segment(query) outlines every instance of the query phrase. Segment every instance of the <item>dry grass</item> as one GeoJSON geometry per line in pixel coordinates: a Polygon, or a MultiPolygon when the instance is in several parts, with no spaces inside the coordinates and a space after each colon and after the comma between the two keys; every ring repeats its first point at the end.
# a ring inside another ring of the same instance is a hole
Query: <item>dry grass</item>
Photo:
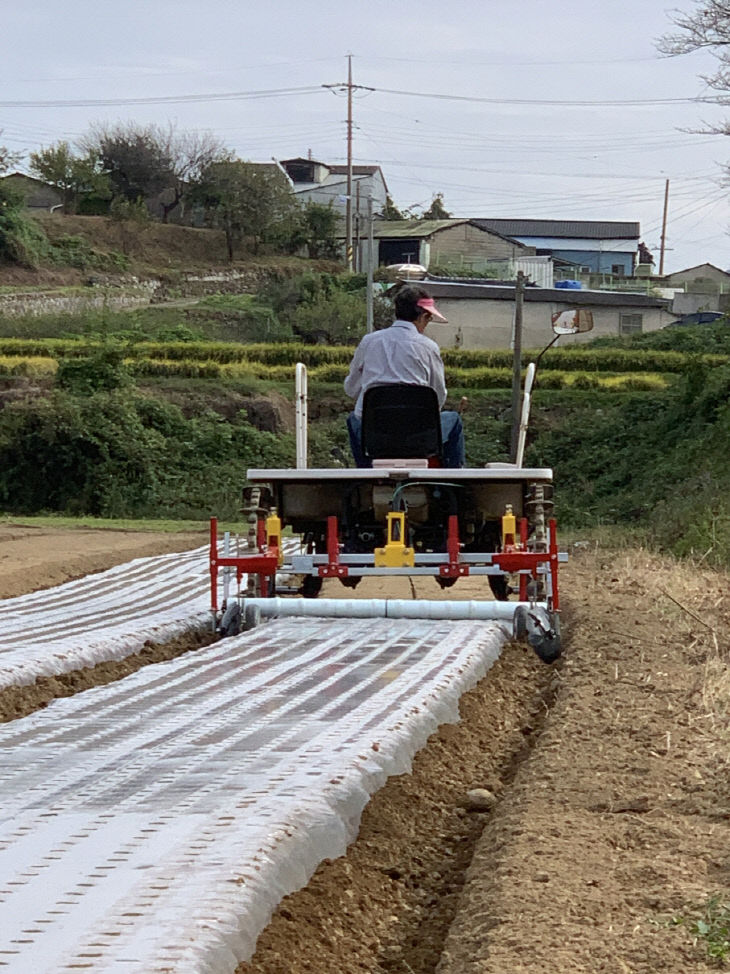
{"type": "Polygon", "coordinates": [[[618,561],[622,576],[647,605],[654,617],[657,638],[661,638],[663,623],[671,620],[675,630],[680,632],[685,653],[703,662],[700,683],[697,689],[701,712],[697,719],[698,728],[704,732],[707,750],[712,754],[716,770],[721,776],[730,774],[730,595],[730,574],[709,569],[697,561],[680,560],[639,548],[628,551],[603,551],[604,557],[618,561]]]}

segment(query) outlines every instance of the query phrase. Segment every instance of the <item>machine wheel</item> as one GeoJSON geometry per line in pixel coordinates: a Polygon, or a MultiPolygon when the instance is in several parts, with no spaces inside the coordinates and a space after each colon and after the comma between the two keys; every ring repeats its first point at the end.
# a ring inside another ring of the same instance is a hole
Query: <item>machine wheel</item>
{"type": "Polygon", "coordinates": [[[241,632],[242,619],[240,606],[237,600],[229,602],[223,614],[217,630],[221,638],[237,635],[241,632]]]}
{"type": "Polygon", "coordinates": [[[301,589],[301,593],[304,598],[317,598],[321,591],[323,580],[321,577],[308,575],[303,578],[301,589]]]}
{"type": "Polygon", "coordinates": [[[257,605],[246,605],[244,612],[243,624],[242,628],[245,633],[256,628],[261,622],[261,608],[257,605]]]}
{"type": "Polygon", "coordinates": [[[513,618],[513,637],[515,641],[522,642],[526,641],[528,628],[527,621],[527,610],[523,605],[519,605],[515,610],[513,618]]]}
{"type": "Polygon", "coordinates": [[[503,573],[498,575],[487,575],[488,582],[493,595],[497,601],[507,601],[509,596],[509,588],[507,578],[503,573]]]}
{"type": "Polygon", "coordinates": [[[562,648],[559,621],[555,614],[550,619],[544,610],[529,611],[525,606],[520,605],[515,608],[513,619],[513,637],[516,641],[529,644],[541,660],[547,664],[553,663],[561,656],[562,648]]]}
{"type": "Polygon", "coordinates": [[[561,634],[554,632],[537,636],[530,636],[529,641],[541,661],[547,664],[554,663],[561,655],[562,651],[561,634]]]}

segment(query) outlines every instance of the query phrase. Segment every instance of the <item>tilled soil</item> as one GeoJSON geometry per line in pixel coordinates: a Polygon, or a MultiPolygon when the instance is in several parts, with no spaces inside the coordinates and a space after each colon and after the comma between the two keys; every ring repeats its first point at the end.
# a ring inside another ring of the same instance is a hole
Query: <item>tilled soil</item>
{"type": "MultiPolygon", "coordinates": [[[[136,558],[186,550],[204,545],[206,540],[205,532],[167,535],[145,532],[52,529],[17,525],[0,525],[0,600],[46,588],[110,568],[136,558]]],[[[112,660],[54,676],[38,678],[34,683],[0,689],[0,723],[27,715],[46,706],[54,699],[72,695],[86,689],[116,681],[145,665],[170,659],[210,642],[213,636],[207,633],[190,633],[160,644],[148,641],[140,652],[119,660],[112,660]]]]}
{"type": "MultiPolygon", "coordinates": [[[[343,858],[323,863],[305,889],[285,898],[261,937],[255,955],[237,974],[536,974],[546,972],[704,972],[719,969],[706,955],[706,940],[695,935],[690,922],[712,894],[727,898],[730,886],[730,789],[728,774],[730,691],[727,666],[728,578],[637,551],[621,552],[577,549],[563,575],[565,650],[563,661],[548,668],[522,646],[510,645],[482,682],[462,698],[460,723],[441,727],[414,761],[412,773],[391,779],[366,807],[358,837],[343,858]],[[481,788],[477,806],[466,794],[481,788]]],[[[140,536],[137,550],[129,535],[115,532],[61,532],[63,539],[34,530],[10,540],[0,532],[0,594],[17,594],[138,556],[199,545],[202,540],[140,536]]],[[[71,693],[93,683],[93,671],[70,688],[71,693]]]]}
{"type": "Polygon", "coordinates": [[[562,662],[549,669],[520,647],[510,646],[484,680],[462,699],[460,724],[441,728],[414,760],[413,774],[390,780],[366,808],[358,837],[344,858],[323,864],[305,889],[285,899],[260,939],[254,959],[239,966],[238,974],[382,974],[493,974],[701,972],[718,969],[705,955],[707,943],[693,935],[690,922],[713,893],[728,898],[730,884],[730,788],[728,784],[728,645],[718,638],[729,630],[728,577],[694,570],[642,552],[601,552],[578,549],[563,576],[567,646],[562,662]],[[496,800],[489,811],[466,811],[466,793],[476,787],[491,792],[496,800]]]}

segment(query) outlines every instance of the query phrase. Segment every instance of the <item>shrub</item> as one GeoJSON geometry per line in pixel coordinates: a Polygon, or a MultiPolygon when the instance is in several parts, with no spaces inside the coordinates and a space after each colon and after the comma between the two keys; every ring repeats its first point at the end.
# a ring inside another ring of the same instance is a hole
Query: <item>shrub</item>
{"type": "Polygon", "coordinates": [[[49,250],[48,240],[39,225],[31,218],[27,216],[24,210],[25,202],[23,196],[5,184],[0,183],[0,260],[32,268],[36,267],[48,256],[49,250]]]}
{"type": "Polygon", "coordinates": [[[565,387],[565,381],[564,374],[559,372],[544,372],[540,371],[537,375],[535,384],[536,388],[545,389],[561,389],[565,387]]]}
{"type": "Polygon", "coordinates": [[[247,466],[289,466],[293,461],[293,438],[261,432],[249,425],[242,413],[232,423],[205,409],[187,420],[177,407],[142,396],[130,389],[100,390],[85,397],[57,389],[49,398],[11,402],[0,413],[0,506],[20,514],[47,511],[115,517],[147,516],[204,518],[213,513],[234,518],[240,505],[240,492],[247,466]]]}
{"type": "Polygon", "coordinates": [[[119,347],[101,346],[93,351],[88,357],[60,359],[56,375],[56,384],[58,388],[68,390],[80,395],[90,395],[96,391],[117,389],[129,384],[131,375],[123,362],[123,352],[119,347]]]}
{"type": "Polygon", "coordinates": [[[129,269],[129,259],[123,254],[113,251],[109,253],[102,253],[95,250],[84,238],[73,235],[62,235],[54,242],[50,249],[50,258],[55,263],[82,269],[95,269],[113,271],[124,271],[129,269]]]}
{"type": "Polygon", "coordinates": [[[321,298],[314,302],[300,305],[291,316],[292,330],[307,343],[322,344],[343,343],[352,344],[358,341],[365,332],[366,318],[365,302],[360,294],[348,292],[336,292],[325,298],[321,298]]]}
{"type": "Polygon", "coordinates": [[[580,373],[571,377],[570,384],[572,388],[577,389],[586,390],[598,388],[600,384],[596,377],[585,373],[580,373]]]}

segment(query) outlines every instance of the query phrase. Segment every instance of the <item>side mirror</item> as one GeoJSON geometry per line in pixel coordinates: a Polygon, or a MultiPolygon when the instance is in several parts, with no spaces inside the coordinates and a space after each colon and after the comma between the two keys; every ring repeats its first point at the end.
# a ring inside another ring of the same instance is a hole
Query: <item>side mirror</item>
{"type": "Polygon", "coordinates": [[[592,311],[585,309],[571,309],[553,313],[552,318],[552,330],[556,336],[590,332],[593,328],[593,318],[592,311]]]}

